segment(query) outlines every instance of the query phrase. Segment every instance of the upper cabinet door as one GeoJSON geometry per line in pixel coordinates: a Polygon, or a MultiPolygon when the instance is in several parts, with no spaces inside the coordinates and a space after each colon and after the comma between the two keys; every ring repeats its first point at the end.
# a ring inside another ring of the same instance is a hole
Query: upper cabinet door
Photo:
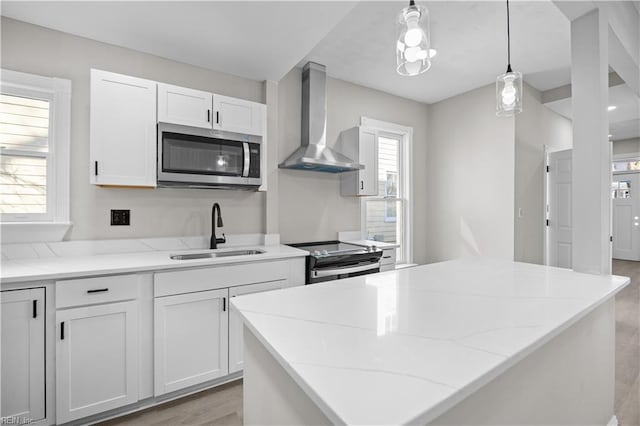
{"type": "Polygon", "coordinates": [[[263,104],[215,94],[213,97],[213,103],[214,115],[213,128],[221,130],[245,134],[256,135],[262,136],[264,132],[263,125],[263,116],[267,107],[263,104]]]}
{"type": "Polygon", "coordinates": [[[129,186],[156,187],[156,82],[118,74],[91,69],[90,130],[90,183],[100,185],[129,186]]]}
{"type": "Polygon", "coordinates": [[[158,121],[161,122],[210,129],[212,128],[212,94],[207,92],[161,83],[158,83],[158,121]]]}
{"type": "Polygon", "coordinates": [[[346,196],[378,196],[378,148],[376,131],[362,126],[359,126],[343,131],[340,136],[339,149],[346,156],[364,166],[364,168],[357,171],[346,172],[341,174],[341,195],[346,196]]]}
{"type": "Polygon", "coordinates": [[[2,418],[29,419],[35,421],[45,418],[45,317],[44,288],[31,289],[2,292],[1,323],[1,352],[2,360],[1,379],[2,397],[0,414],[2,418]]]}

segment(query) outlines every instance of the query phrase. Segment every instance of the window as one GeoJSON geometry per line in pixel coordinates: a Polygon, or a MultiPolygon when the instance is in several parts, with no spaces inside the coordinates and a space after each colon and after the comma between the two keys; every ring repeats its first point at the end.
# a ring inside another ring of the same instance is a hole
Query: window
{"type": "Polygon", "coordinates": [[[0,217],[2,221],[3,242],[24,242],[29,240],[40,241],[60,239],[64,233],[58,238],[47,234],[46,224],[69,223],[69,126],[70,104],[70,81],[5,70],[1,70],[0,79],[0,217]],[[25,238],[12,238],[20,234],[25,238]],[[34,233],[46,232],[35,236],[34,233]]]}
{"type": "Polygon", "coordinates": [[[362,198],[362,219],[363,233],[367,239],[371,240],[399,244],[396,254],[397,263],[412,263],[411,236],[411,181],[410,160],[412,133],[412,129],[394,124],[371,119],[363,118],[361,124],[367,128],[375,130],[378,156],[378,196],[362,198]]]}

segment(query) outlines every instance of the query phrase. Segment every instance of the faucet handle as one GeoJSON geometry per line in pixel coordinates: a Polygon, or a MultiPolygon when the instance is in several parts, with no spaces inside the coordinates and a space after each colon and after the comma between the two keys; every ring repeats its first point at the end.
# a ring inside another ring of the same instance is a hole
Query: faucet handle
{"type": "Polygon", "coordinates": [[[226,237],[224,233],[222,234],[222,238],[218,238],[217,237],[216,242],[222,244],[226,243],[226,237]]]}

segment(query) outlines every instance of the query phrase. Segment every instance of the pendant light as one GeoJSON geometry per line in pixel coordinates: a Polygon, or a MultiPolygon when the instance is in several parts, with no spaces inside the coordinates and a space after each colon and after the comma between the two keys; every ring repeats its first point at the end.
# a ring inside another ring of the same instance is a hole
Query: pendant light
{"type": "Polygon", "coordinates": [[[422,6],[416,6],[414,0],[411,0],[408,7],[401,10],[396,20],[397,34],[396,52],[397,60],[397,72],[402,75],[409,76],[414,76],[422,73],[426,71],[430,68],[431,64],[429,53],[430,46],[429,27],[429,19],[428,10],[422,6]]]}
{"type": "Polygon", "coordinates": [[[522,112],[522,95],[523,91],[522,84],[522,74],[519,72],[514,72],[511,67],[510,60],[510,23],[509,0],[507,0],[507,29],[508,65],[505,73],[497,77],[496,86],[496,112],[497,116],[512,116],[522,112]]]}

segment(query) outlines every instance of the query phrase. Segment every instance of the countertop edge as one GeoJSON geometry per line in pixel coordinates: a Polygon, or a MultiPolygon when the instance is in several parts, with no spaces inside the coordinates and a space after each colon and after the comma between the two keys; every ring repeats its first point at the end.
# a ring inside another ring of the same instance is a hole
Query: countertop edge
{"type": "MultiPolygon", "coordinates": [[[[19,276],[3,277],[0,272],[0,286],[28,283],[35,281],[45,281],[69,279],[84,277],[105,276],[132,273],[149,273],[182,269],[201,268],[253,263],[267,261],[304,257],[308,254],[301,250],[290,248],[297,252],[283,253],[264,253],[257,257],[253,256],[223,257],[216,259],[191,260],[173,264],[166,263],[162,264],[137,266],[127,266],[112,268],[99,268],[91,270],[63,272],[52,272],[44,271],[38,273],[19,276]]],[[[152,252],[142,253],[124,253],[90,256],[86,256],[87,260],[92,257],[100,258],[110,256],[145,254],[147,255],[152,252]]],[[[24,263],[26,268],[33,268],[37,270],[37,266],[32,266],[28,264],[39,259],[32,259],[24,263]]],[[[17,260],[4,261],[1,263],[10,262],[16,265],[22,265],[23,261],[17,260]]],[[[250,245],[242,248],[263,248],[270,246],[250,245]]],[[[173,253],[177,251],[158,251],[159,253],[173,253]]],[[[191,251],[205,251],[208,249],[195,249],[191,251]]],[[[279,245],[274,247],[281,247],[285,245],[279,245]]],[[[189,250],[179,250],[183,252],[189,250]]]]}

